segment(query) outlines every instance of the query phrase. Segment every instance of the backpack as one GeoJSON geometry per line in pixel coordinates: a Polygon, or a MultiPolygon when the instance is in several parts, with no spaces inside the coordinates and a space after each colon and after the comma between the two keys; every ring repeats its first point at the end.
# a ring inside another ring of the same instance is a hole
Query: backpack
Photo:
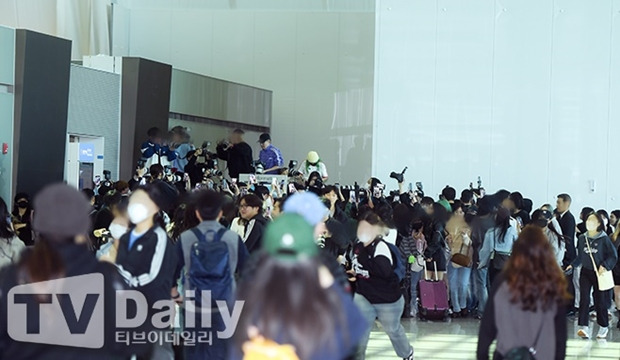
{"type": "Polygon", "coordinates": [[[401,256],[400,250],[393,244],[389,243],[382,239],[381,239],[389,248],[393,261],[393,267],[394,271],[400,283],[405,277],[405,271],[406,273],[404,262],[401,256]]]}
{"type": "MultiPolygon", "coordinates": [[[[233,280],[230,269],[229,258],[229,252],[227,244],[221,240],[227,229],[223,228],[218,231],[209,230],[205,235],[195,227],[192,231],[198,239],[191,247],[189,271],[189,284],[191,290],[211,292],[211,302],[210,306],[215,307],[215,300],[222,300],[229,301],[232,297],[233,280]],[[211,241],[206,241],[210,234],[211,241]]],[[[196,295],[196,304],[200,307],[202,299],[198,292],[196,295]]]]}

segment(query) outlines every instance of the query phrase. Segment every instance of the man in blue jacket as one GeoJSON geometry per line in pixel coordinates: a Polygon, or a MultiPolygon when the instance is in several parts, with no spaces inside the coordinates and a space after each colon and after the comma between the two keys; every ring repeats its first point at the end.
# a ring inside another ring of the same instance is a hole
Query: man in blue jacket
{"type": "Polygon", "coordinates": [[[265,133],[260,135],[259,142],[262,149],[259,155],[259,159],[264,166],[264,174],[279,174],[284,165],[284,160],[281,151],[277,148],[271,144],[271,138],[269,134],[265,133]]]}
{"type": "Polygon", "coordinates": [[[171,151],[167,145],[162,145],[161,129],[154,127],[148,130],[147,134],[149,139],[142,144],[141,147],[142,158],[145,162],[145,167],[149,169],[152,164],[159,164],[163,166],[169,165],[171,161],[176,160],[176,155],[174,151],[171,151]],[[164,157],[168,159],[161,159],[164,157]]]}

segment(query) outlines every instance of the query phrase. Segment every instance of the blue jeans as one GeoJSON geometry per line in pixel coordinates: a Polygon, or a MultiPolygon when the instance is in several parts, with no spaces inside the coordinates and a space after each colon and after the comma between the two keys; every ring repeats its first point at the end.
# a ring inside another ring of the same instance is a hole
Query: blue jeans
{"type": "Polygon", "coordinates": [[[395,303],[379,304],[372,304],[363,296],[356,293],[354,296],[354,302],[368,322],[369,325],[368,330],[364,335],[360,342],[356,356],[356,360],[365,360],[365,354],[369,339],[370,333],[376,318],[380,322],[384,330],[389,337],[393,347],[398,357],[405,358],[412,354],[413,348],[410,344],[404,329],[400,321],[404,306],[404,300],[402,296],[395,303]]]}
{"type": "Polygon", "coordinates": [[[423,275],[423,271],[417,272],[413,272],[412,270],[411,275],[411,303],[410,301],[411,311],[415,317],[416,316],[418,312],[418,305],[417,301],[418,291],[418,285],[423,275]]]}
{"type": "Polygon", "coordinates": [[[478,315],[482,316],[488,299],[488,288],[487,284],[488,270],[487,268],[483,269],[473,269],[474,289],[476,298],[478,299],[478,315]]]}
{"type": "Polygon", "coordinates": [[[458,313],[467,308],[467,296],[469,283],[471,272],[471,268],[465,267],[455,268],[452,262],[449,262],[448,267],[448,278],[450,290],[450,296],[453,312],[458,313]]]}

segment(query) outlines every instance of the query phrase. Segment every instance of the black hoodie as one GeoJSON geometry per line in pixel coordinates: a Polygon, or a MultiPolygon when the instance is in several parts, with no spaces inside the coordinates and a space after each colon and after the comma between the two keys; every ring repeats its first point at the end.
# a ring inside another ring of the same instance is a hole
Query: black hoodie
{"type": "Polygon", "coordinates": [[[601,264],[606,270],[611,270],[615,267],[618,258],[617,251],[612,242],[605,232],[600,232],[592,238],[591,238],[585,233],[579,236],[577,248],[577,257],[573,265],[574,267],[583,266],[583,268],[596,271],[601,264]],[[592,261],[590,257],[590,251],[586,241],[586,237],[592,252],[592,256],[596,264],[597,269],[594,269],[592,261]]]}

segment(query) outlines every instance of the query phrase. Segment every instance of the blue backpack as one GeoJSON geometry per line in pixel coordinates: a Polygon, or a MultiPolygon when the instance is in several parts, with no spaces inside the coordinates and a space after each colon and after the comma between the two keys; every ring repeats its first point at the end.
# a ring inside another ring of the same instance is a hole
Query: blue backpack
{"type": "Polygon", "coordinates": [[[404,262],[401,256],[401,252],[396,245],[389,243],[384,240],[382,240],[389,248],[392,256],[393,262],[393,268],[396,275],[400,283],[405,277],[406,270],[404,262]]]}
{"type": "MultiPolygon", "coordinates": [[[[211,230],[204,234],[195,227],[192,231],[198,239],[191,248],[189,271],[189,284],[191,290],[202,291],[210,291],[212,300],[211,307],[216,307],[215,300],[220,300],[229,301],[232,297],[232,290],[233,280],[230,269],[229,258],[229,252],[227,244],[221,240],[227,229],[223,228],[216,232],[211,230]],[[207,241],[210,235],[211,241],[207,241]]],[[[197,292],[195,300],[198,306],[201,306],[201,296],[197,292]]]]}

